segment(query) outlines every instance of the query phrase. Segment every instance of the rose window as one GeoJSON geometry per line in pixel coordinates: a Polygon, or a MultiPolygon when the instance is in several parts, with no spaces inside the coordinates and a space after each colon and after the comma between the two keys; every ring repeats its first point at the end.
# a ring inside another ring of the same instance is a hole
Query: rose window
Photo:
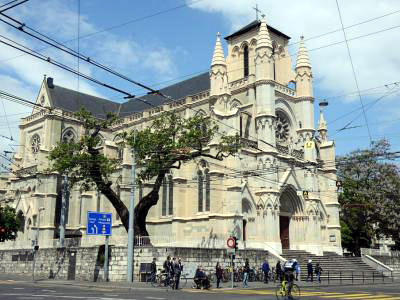
{"type": "Polygon", "coordinates": [[[38,134],[36,134],[32,136],[31,141],[31,149],[34,154],[37,154],[39,151],[41,143],[40,138],[38,134]]]}
{"type": "Polygon", "coordinates": [[[276,121],[276,140],[279,142],[286,142],[288,138],[289,134],[289,124],[288,119],[281,115],[282,114],[277,114],[276,121]]]}
{"type": "Polygon", "coordinates": [[[75,135],[72,130],[69,130],[65,132],[63,136],[63,140],[62,138],[63,143],[70,143],[74,141],[75,139],[75,135]]]}

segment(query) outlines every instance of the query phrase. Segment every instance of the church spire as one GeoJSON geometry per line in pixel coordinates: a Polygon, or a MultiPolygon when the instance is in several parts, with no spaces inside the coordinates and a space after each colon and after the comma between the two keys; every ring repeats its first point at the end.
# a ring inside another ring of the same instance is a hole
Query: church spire
{"type": "Polygon", "coordinates": [[[226,64],[223,50],[220,37],[221,36],[219,32],[217,34],[217,38],[213,56],[212,60],[211,67],[217,65],[223,65],[225,66],[226,64]]]}
{"type": "Polygon", "coordinates": [[[318,131],[320,135],[322,141],[326,141],[327,139],[327,124],[324,118],[323,112],[321,108],[320,113],[320,115],[318,127],[318,131]]]}
{"type": "Polygon", "coordinates": [[[296,70],[301,67],[306,67],[311,69],[311,66],[309,58],[308,52],[304,44],[304,36],[301,36],[300,44],[297,59],[296,66],[296,70]]]}
{"type": "Polygon", "coordinates": [[[267,48],[273,49],[272,48],[272,43],[269,34],[265,18],[265,16],[263,15],[261,20],[261,24],[259,30],[258,36],[257,47],[256,49],[267,48]]]}

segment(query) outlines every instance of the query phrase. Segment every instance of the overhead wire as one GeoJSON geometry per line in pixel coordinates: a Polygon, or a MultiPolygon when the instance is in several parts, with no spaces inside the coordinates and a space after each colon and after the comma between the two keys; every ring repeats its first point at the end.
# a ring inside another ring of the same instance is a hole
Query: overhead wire
{"type": "Polygon", "coordinates": [[[372,144],[372,139],[367,117],[363,101],[361,95],[359,86],[356,74],[352,57],[347,38],[346,31],[345,31],[343,22],[339,5],[338,0],[335,0],[336,2],[337,7],[340,21],[342,28],[348,54],[354,78],[358,93],[360,102],[362,107],[364,117],[367,128],[370,141],[370,144],[372,144]]]}

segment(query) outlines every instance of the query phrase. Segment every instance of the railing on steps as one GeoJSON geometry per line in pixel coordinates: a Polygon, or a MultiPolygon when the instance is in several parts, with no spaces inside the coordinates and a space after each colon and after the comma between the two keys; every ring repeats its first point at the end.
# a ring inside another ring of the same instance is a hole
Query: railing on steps
{"type": "MultiPolygon", "coordinates": [[[[394,273],[390,271],[384,272],[380,272],[372,271],[374,272],[364,271],[334,271],[329,270],[322,272],[320,278],[322,283],[335,284],[333,283],[348,284],[362,284],[377,283],[394,282],[394,273]]],[[[301,277],[302,281],[307,281],[307,277],[306,274],[302,274],[301,277]]],[[[314,273],[313,277],[313,281],[318,282],[316,275],[314,273]]],[[[308,281],[312,281],[310,277],[308,281]]]]}

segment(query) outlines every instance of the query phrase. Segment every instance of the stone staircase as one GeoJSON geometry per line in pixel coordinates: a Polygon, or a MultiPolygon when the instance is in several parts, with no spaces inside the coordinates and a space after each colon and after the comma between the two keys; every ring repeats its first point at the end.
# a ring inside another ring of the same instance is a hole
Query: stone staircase
{"type": "MultiPolygon", "coordinates": [[[[291,259],[295,258],[300,263],[301,269],[301,280],[306,280],[307,276],[307,263],[310,258],[312,260],[313,268],[315,269],[316,264],[319,263],[323,270],[321,277],[321,280],[325,282],[327,281],[360,282],[375,282],[389,281],[389,279],[380,272],[379,272],[362,261],[361,257],[355,257],[341,256],[333,252],[324,252],[322,257],[300,250],[283,250],[282,256],[286,259],[291,259]]],[[[316,277],[314,273],[314,281],[316,277]]]]}

